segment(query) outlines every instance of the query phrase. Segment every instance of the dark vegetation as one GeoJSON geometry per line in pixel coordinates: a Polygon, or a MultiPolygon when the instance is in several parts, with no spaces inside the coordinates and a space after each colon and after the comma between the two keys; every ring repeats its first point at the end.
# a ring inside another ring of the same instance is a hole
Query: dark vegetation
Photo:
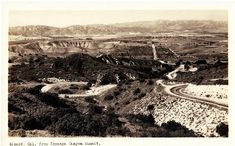
{"type": "Polygon", "coordinates": [[[154,105],[150,104],[152,105],[148,105],[147,109],[149,110],[147,111],[151,111],[154,110],[154,105]]]}
{"type": "Polygon", "coordinates": [[[138,125],[144,128],[137,132],[140,137],[194,137],[199,136],[201,135],[197,135],[191,130],[174,121],[170,121],[166,123],[163,123],[161,126],[153,124],[155,123],[153,116],[151,114],[149,115],[144,115],[138,114],[136,115],[128,115],[128,117],[129,121],[138,125]]]}
{"type": "Polygon", "coordinates": [[[115,98],[114,95],[110,94],[106,96],[105,96],[104,100],[111,100],[115,98]]]}
{"type": "MultiPolygon", "coordinates": [[[[226,63],[219,63],[211,64],[203,63],[204,61],[203,62],[197,65],[198,69],[197,71],[192,73],[190,72],[179,72],[177,75],[176,80],[182,82],[192,83],[197,84],[210,84],[210,79],[214,79],[228,77],[228,64],[226,63]]],[[[222,84],[226,84],[227,81],[225,81],[219,80],[221,81],[216,81],[218,82],[213,84],[217,84],[221,82],[222,84]]]]}
{"type": "Polygon", "coordinates": [[[138,88],[134,90],[133,93],[135,95],[139,94],[141,91],[141,90],[142,89],[138,88]]]}
{"type": "Polygon", "coordinates": [[[224,137],[228,137],[228,125],[222,122],[222,124],[221,122],[218,126],[217,124],[216,131],[219,135],[224,137]]]}
{"type": "Polygon", "coordinates": [[[154,83],[154,81],[152,80],[148,80],[147,84],[149,85],[153,85],[154,83]]]}
{"type": "MultiPolygon", "coordinates": [[[[193,136],[191,137],[195,136],[195,133],[191,130],[190,130],[184,126],[181,125],[181,124],[174,121],[169,121],[166,123],[164,123],[160,126],[165,129],[166,129],[167,133],[168,135],[169,133],[169,137],[189,137],[193,136]]],[[[199,134],[198,136],[200,136],[199,134]]]]}
{"type": "MultiPolygon", "coordinates": [[[[112,111],[103,112],[102,108],[95,106],[91,106],[92,111],[88,113],[86,114],[88,115],[83,115],[77,112],[75,113],[67,114],[58,120],[56,124],[55,130],[58,134],[69,135],[78,135],[83,136],[81,135],[98,136],[106,136],[111,133],[108,131],[112,131],[118,128],[121,131],[125,131],[122,133],[126,133],[129,131],[123,127],[121,122],[117,119],[119,117],[115,114],[110,112],[112,111]]],[[[116,133],[113,135],[117,135],[120,133],[116,133]]]]}
{"type": "Polygon", "coordinates": [[[130,115],[128,116],[129,120],[133,123],[136,123],[140,125],[148,127],[146,126],[154,126],[155,122],[154,117],[153,118],[152,114],[146,115],[139,114],[135,115],[130,115]]]}
{"type": "Polygon", "coordinates": [[[39,58],[35,55],[31,55],[31,58],[28,60],[29,64],[22,63],[21,65],[17,65],[13,66],[8,70],[11,75],[9,78],[9,82],[31,81],[35,81],[40,82],[44,78],[55,77],[70,80],[97,81],[98,76],[101,76],[100,83],[101,84],[117,83],[121,82],[123,83],[129,80],[133,80],[129,77],[133,75],[136,79],[147,78],[153,78],[160,77],[166,73],[174,69],[173,66],[168,65],[164,65],[160,67],[161,63],[157,61],[147,60],[130,59],[124,58],[116,58],[112,57],[113,60],[118,60],[114,63],[107,63],[100,58],[93,57],[86,54],[81,54],[77,53],[79,54],[74,54],[64,58],[56,57],[58,58],[48,57],[44,56],[39,58]],[[27,74],[24,73],[25,70],[27,70],[27,74]],[[120,81],[116,80],[118,75],[119,80],[120,81]],[[155,68],[153,71],[153,66],[155,68]]]}
{"type": "MultiPolygon", "coordinates": [[[[52,57],[31,55],[28,59],[29,64],[22,63],[21,65],[13,65],[9,70],[9,74],[12,74],[9,77],[9,82],[14,82],[18,83],[22,82],[33,81],[41,82],[42,79],[52,77],[62,78],[68,80],[78,80],[92,82],[96,82],[100,84],[104,84],[115,83],[121,84],[130,82],[132,80],[131,76],[136,78],[136,80],[144,80],[150,78],[163,78],[165,74],[175,69],[178,65],[182,63],[182,59],[177,61],[175,66],[173,65],[163,64],[158,61],[148,60],[135,59],[131,58],[117,58],[111,55],[104,55],[96,58],[86,54],[77,53],[64,58],[58,57],[56,58],[52,57]],[[27,69],[27,74],[23,73],[27,69]]],[[[189,72],[184,72],[178,73],[176,80],[178,81],[185,82],[198,83],[198,80],[202,75],[203,79],[200,84],[206,84],[208,79],[220,78],[227,77],[228,67],[228,63],[223,63],[219,61],[213,63],[209,63],[204,59],[200,59],[194,62],[187,61],[185,64],[186,69],[189,69],[189,65],[195,65],[199,70],[193,73],[189,72]]],[[[150,79],[147,84],[154,84],[150,79]]]]}
{"type": "Polygon", "coordinates": [[[118,97],[124,89],[119,86],[117,87],[119,88],[115,89],[112,93],[107,94],[104,98],[104,100],[110,100],[108,101],[115,99],[119,98],[118,97]]]}
{"type": "Polygon", "coordinates": [[[200,59],[196,61],[195,64],[207,64],[207,61],[203,59],[200,59]]]}
{"type": "Polygon", "coordinates": [[[98,102],[94,100],[94,97],[85,97],[85,101],[89,103],[96,104],[98,102]]]}
{"type": "MultiPolygon", "coordinates": [[[[16,93],[9,96],[9,112],[13,114],[9,121],[9,129],[19,129],[21,128],[25,130],[43,129],[48,130],[52,133],[56,135],[60,134],[65,135],[78,135],[101,136],[105,136],[107,135],[106,131],[127,131],[122,127],[122,123],[118,119],[119,116],[114,113],[110,108],[104,112],[104,107],[98,106],[94,100],[89,97],[84,99],[90,104],[87,107],[88,111],[85,113],[81,113],[77,108],[74,103],[60,98],[56,94],[50,93],[40,93],[38,86],[24,91],[20,93],[16,93]],[[34,92],[34,95],[30,94],[34,92]]],[[[118,135],[120,133],[114,133],[114,135],[118,135]]],[[[121,133],[127,133],[123,132],[121,133]]]]}
{"type": "MultiPolygon", "coordinates": [[[[86,108],[85,112],[80,111],[80,108],[76,106],[76,103],[58,97],[57,94],[51,93],[41,93],[40,90],[43,85],[39,85],[34,87],[26,89],[21,90],[21,92],[16,91],[9,96],[9,118],[9,129],[12,130],[20,129],[27,130],[48,130],[53,136],[59,135],[82,136],[97,136],[101,137],[108,136],[132,136],[136,137],[173,136],[196,136],[193,132],[187,129],[179,124],[173,125],[173,128],[171,126],[159,126],[155,124],[155,120],[152,114],[146,115],[130,115],[122,116],[116,113],[114,108],[110,107],[105,108],[101,106],[91,97],[86,97],[85,100],[89,104],[84,108],[86,108]],[[126,118],[130,124],[135,125],[141,128],[136,132],[131,132],[126,123],[120,120],[120,118],[126,118]]],[[[153,107],[149,106],[149,110],[153,110],[153,107]]],[[[117,91],[112,94],[118,94],[117,91]]]]}
{"type": "Polygon", "coordinates": [[[138,96],[139,100],[140,99],[145,96],[146,96],[146,93],[140,93],[138,96]]]}
{"type": "Polygon", "coordinates": [[[60,94],[73,94],[73,92],[71,90],[67,89],[62,89],[57,92],[60,94]]]}

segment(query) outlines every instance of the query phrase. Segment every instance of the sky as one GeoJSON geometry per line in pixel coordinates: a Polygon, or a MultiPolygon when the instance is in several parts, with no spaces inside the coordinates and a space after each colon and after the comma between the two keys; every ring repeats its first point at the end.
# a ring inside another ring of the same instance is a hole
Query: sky
{"type": "Polygon", "coordinates": [[[126,22],[143,21],[168,20],[218,20],[227,21],[227,10],[93,10],[85,11],[87,10],[77,11],[66,11],[60,10],[42,11],[26,10],[22,11],[21,9],[17,11],[9,11],[9,26],[13,26],[36,25],[45,25],[59,27],[64,27],[72,25],[100,24],[109,24],[126,22]]]}

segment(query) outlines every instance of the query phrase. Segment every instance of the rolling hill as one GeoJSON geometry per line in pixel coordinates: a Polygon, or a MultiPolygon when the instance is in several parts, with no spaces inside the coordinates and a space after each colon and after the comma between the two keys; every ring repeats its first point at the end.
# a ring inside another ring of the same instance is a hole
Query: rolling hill
{"type": "Polygon", "coordinates": [[[102,24],[82,25],[75,25],[61,28],[59,27],[55,27],[40,25],[34,25],[22,26],[10,27],[9,30],[9,35],[35,36],[43,36],[64,35],[75,35],[86,34],[90,35],[95,34],[106,34],[129,33],[145,33],[166,32],[179,31],[202,32],[227,32],[228,25],[227,22],[222,21],[200,20],[183,20],[175,21],[163,20],[160,20],[156,21],[143,21],[123,23],[112,24],[106,25],[102,24]]]}

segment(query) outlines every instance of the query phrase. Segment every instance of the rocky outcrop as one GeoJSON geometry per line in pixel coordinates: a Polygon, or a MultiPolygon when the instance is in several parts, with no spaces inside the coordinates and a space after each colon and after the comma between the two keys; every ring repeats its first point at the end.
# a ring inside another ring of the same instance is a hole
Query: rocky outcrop
{"type": "Polygon", "coordinates": [[[38,40],[34,41],[34,40],[29,41],[26,43],[22,43],[18,42],[14,43],[14,42],[9,44],[9,51],[11,52],[23,54],[27,54],[32,53],[32,54],[41,53],[62,53],[64,54],[77,52],[90,53],[92,54],[93,53],[97,54],[99,52],[106,52],[106,50],[114,50],[118,44],[116,43],[118,42],[106,42],[102,41],[84,40],[74,39],[70,40],[64,39],[62,40],[38,40]]]}
{"type": "Polygon", "coordinates": [[[112,74],[107,73],[99,74],[97,77],[96,83],[97,85],[102,84],[100,85],[109,84],[117,84],[126,82],[132,80],[132,81],[138,78],[139,77],[135,74],[130,73],[126,72],[123,73],[121,72],[112,74]]]}

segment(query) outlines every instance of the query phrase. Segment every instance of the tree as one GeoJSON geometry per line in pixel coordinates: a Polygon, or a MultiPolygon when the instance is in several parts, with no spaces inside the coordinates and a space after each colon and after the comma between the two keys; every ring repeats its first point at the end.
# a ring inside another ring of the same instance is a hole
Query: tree
{"type": "Polygon", "coordinates": [[[228,137],[228,125],[222,122],[221,124],[220,122],[220,124],[216,126],[216,131],[219,135],[224,137],[228,137]]]}
{"type": "Polygon", "coordinates": [[[188,60],[185,64],[185,69],[188,70],[190,69],[190,66],[191,64],[188,60]]]}
{"type": "Polygon", "coordinates": [[[154,105],[153,104],[149,104],[151,105],[148,105],[147,109],[152,115],[154,110],[154,105]]]}
{"type": "Polygon", "coordinates": [[[177,67],[180,66],[183,60],[181,60],[181,59],[177,61],[176,64],[177,67]]]}
{"type": "Polygon", "coordinates": [[[195,64],[207,64],[207,61],[203,59],[200,59],[196,61],[195,64]]]}
{"type": "Polygon", "coordinates": [[[200,85],[204,79],[204,77],[202,75],[197,82],[197,83],[195,84],[200,85]]]}
{"type": "Polygon", "coordinates": [[[136,95],[140,93],[141,92],[140,88],[138,88],[132,92],[134,93],[132,94],[136,95]]]}

